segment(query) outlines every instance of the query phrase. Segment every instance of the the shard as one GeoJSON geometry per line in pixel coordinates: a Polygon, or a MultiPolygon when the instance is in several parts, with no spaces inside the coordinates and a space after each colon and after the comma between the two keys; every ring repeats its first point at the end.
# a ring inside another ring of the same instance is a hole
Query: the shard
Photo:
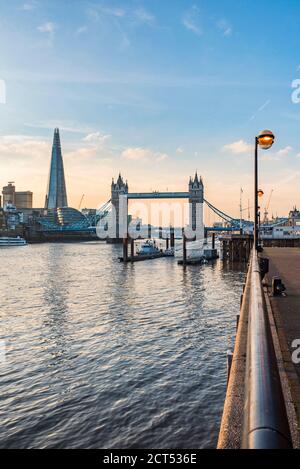
{"type": "Polygon", "coordinates": [[[54,137],[53,142],[51,162],[48,189],[46,197],[45,205],[45,209],[55,209],[64,207],[68,206],[63,161],[61,149],[60,137],[58,128],[56,128],[54,132],[54,137]]]}

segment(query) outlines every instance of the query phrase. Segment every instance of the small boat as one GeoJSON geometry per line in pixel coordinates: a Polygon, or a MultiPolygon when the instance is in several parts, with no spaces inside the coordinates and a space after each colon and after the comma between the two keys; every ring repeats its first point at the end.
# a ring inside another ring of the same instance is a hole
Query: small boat
{"type": "Polygon", "coordinates": [[[138,252],[137,253],[138,256],[148,256],[157,255],[161,254],[161,250],[156,246],[156,242],[155,241],[147,240],[146,242],[142,244],[138,252]]]}
{"type": "Polygon", "coordinates": [[[174,248],[168,248],[170,249],[166,249],[164,252],[165,256],[168,257],[175,257],[175,253],[174,248]]]}
{"type": "Polygon", "coordinates": [[[0,237],[0,247],[15,246],[23,246],[27,244],[27,243],[25,239],[18,236],[19,237],[12,238],[14,237],[0,237]]]}

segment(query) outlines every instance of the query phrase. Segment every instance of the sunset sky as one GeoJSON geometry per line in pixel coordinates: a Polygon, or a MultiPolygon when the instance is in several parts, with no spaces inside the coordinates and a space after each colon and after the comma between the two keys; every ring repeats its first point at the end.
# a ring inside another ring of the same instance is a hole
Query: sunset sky
{"type": "Polygon", "coordinates": [[[264,203],[274,188],[270,211],[284,216],[295,204],[300,206],[300,194],[298,183],[300,176],[300,104],[292,101],[292,94],[300,84],[300,57],[299,48],[300,4],[299,0],[264,0],[260,1],[238,0],[121,0],[117,1],[59,0],[0,1],[0,186],[14,180],[18,190],[33,190],[35,206],[43,206],[47,183],[54,126],[60,128],[66,174],[69,204],[77,208],[84,192],[84,206],[97,207],[109,198],[111,179],[121,171],[133,191],[150,190],[186,190],[189,177],[197,169],[204,179],[206,199],[226,212],[238,217],[240,187],[244,189],[244,207],[252,196],[253,144],[255,134],[265,128],[273,129],[277,141],[272,150],[260,154],[261,187],[266,192],[264,203]]]}

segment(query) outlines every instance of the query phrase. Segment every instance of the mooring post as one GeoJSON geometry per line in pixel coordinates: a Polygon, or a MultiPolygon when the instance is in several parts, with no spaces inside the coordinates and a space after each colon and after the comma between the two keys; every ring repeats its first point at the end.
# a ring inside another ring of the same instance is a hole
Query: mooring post
{"type": "Polygon", "coordinates": [[[134,240],[135,239],[131,238],[131,256],[132,260],[134,256],[134,240]]]}
{"type": "Polygon", "coordinates": [[[127,236],[123,238],[123,260],[124,262],[128,262],[128,238],[127,236]]]}
{"type": "Polygon", "coordinates": [[[186,241],[186,237],[183,229],[183,265],[186,265],[187,258],[186,241]]]}
{"type": "Polygon", "coordinates": [[[215,234],[213,231],[212,236],[212,249],[215,249],[215,234]]]}
{"type": "Polygon", "coordinates": [[[238,330],[240,318],[240,314],[237,314],[236,319],[236,330],[238,330]]]}
{"type": "Polygon", "coordinates": [[[230,350],[228,350],[227,353],[227,385],[228,385],[232,363],[233,357],[233,352],[230,350]]]}
{"type": "Polygon", "coordinates": [[[170,244],[171,248],[174,248],[175,246],[175,234],[174,229],[172,226],[170,229],[170,244]]]}

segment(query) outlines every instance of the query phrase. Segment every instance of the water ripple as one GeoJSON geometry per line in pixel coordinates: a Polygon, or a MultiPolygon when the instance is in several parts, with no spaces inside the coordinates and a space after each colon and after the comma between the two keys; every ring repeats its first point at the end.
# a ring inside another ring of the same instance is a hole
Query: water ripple
{"type": "Polygon", "coordinates": [[[163,259],[130,265],[118,264],[119,247],[96,243],[76,244],[34,245],[23,248],[2,249],[0,263],[6,268],[0,286],[1,313],[1,338],[6,340],[7,362],[0,366],[0,448],[206,448],[215,447],[226,385],[226,351],[234,342],[235,321],[244,277],[243,272],[222,269],[221,262],[206,266],[192,267],[184,270],[171,259],[163,259]]]}

